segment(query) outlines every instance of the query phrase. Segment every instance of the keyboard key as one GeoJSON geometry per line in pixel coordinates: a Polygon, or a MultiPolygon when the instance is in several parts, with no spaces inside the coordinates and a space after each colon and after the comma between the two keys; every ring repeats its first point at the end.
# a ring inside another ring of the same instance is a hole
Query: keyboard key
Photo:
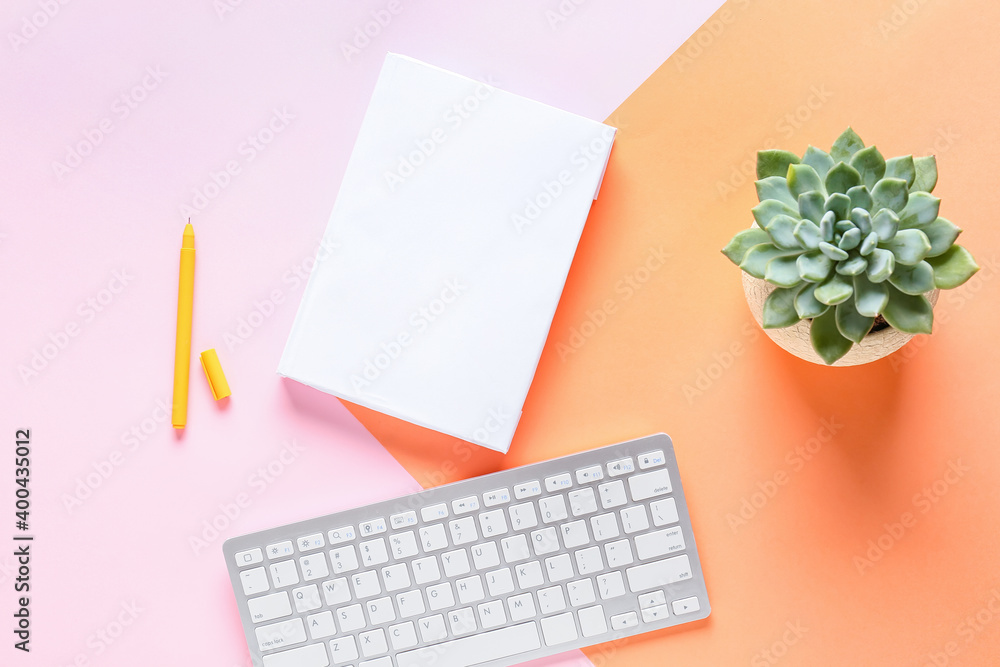
{"type": "Polygon", "coordinates": [[[516,499],[520,500],[539,495],[541,494],[541,486],[538,480],[536,480],[520,484],[514,487],[514,494],[516,499]]]}
{"type": "Polygon", "coordinates": [[[536,593],[538,603],[538,607],[542,614],[548,614],[564,610],[566,606],[565,600],[561,586],[554,586],[549,588],[539,589],[536,593]]]}
{"type": "Polygon", "coordinates": [[[425,608],[422,593],[418,590],[413,590],[400,593],[396,595],[396,599],[401,619],[419,615],[425,613],[425,608]]]}
{"type": "Polygon", "coordinates": [[[517,622],[534,617],[536,613],[533,596],[529,592],[508,598],[507,604],[512,622],[517,622]]]}
{"type": "Polygon", "coordinates": [[[334,573],[346,573],[358,569],[359,565],[357,557],[357,553],[353,545],[348,545],[329,551],[330,560],[334,573]]]}
{"type": "Polygon", "coordinates": [[[306,624],[309,630],[310,638],[316,640],[335,635],[337,632],[331,610],[319,613],[307,616],[306,620],[306,624]]]}
{"type": "Polygon", "coordinates": [[[542,555],[554,552],[559,550],[559,544],[555,527],[549,527],[532,532],[531,536],[533,548],[536,555],[542,555]]]}
{"type": "Polygon", "coordinates": [[[386,532],[387,526],[384,517],[379,517],[379,518],[359,524],[360,533],[362,537],[367,537],[386,532]]]}
{"type": "Polygon", "coordinates": [[[628,479],[629,487],[632,497],[635,502],[640,502],[650,498],[670,493],[672,490],[668,469],[660,469],[652,472],[635,475],[628,479]]]}
{"type": "Polygon", "coordinates": [[[628,538],[614,542],[610,542],[605,545],[605,551],[609,568],[617,568],[632,564],[634,560],[628,538]]]}
{"type": "Polygon", "coordinates": [[[505,563],[515,563],[519,561],[528,559],[530,555],[528,548],[527,539],[524,535],[516,535],[511,537],[502,539],[501,542],[505,563]]]}
{"type": "Polygon", "coordinates": [[[562,554],[549,558],[545,560],[545,567],[549,580],[554,583],[572,578],[574,574],[569,554],[562,554]]]}
{"type": "Polygon", "coordinates": [[[592,580],[588,578],[567,583],[567,591],[569,595],[570,604],[574,606],[581,606],[591,604],[596,600],[596,598],[592,580]]]}
{"type": "Polygon", "coordinates": [[[394,558],[399,559],[403,559],[411,557],[418,553],[415,535],[413,531],[407,531],[405,532],[392,535],[389,539],[390,549],[394,558]]]}
{"type": "Polygon", "coordinates": [[[533,503],[530,502],[511,506],[508,510],[511,521],[511,525],[514,530],[523,530],[533,528],[537,526],[537,518],[533,503]]]}
{"type": "Polygon", "coordinates": [[[588,533],[586,521],[581,520],[561,525],[561,531],[563,538],[563,543],[566,549],[573,549],[577,547],[582,546],[590,542],[589,531],[588,533]]]}
{"type": "Polygon", "coordinates": [[[561,474],[545,478],[544,482],[546,491],[550,493],[557,492],[572,487],[572,480],[569,473],[563,473],[561,474]]]}
{"type": "Polygon", "coordinates": [[[351,576],[351,578],[354,589],[355,597],[360,600],[380,594],[382,592],[377,572],[373,571],[364,571],[351,576]]]}
{"type": "Polygon", "coordinates": [[[582,632],[584,637],[594,637],[608,632],[607,624],[603,608],[601,605],[594,606],[579,610],[578,615],[580,622],[582,632]]]}
{"type": "Polygon", "coordinates": [[[428,553],[448,547],[448,541],[443,523],[430,526],[419,529],[419,534],[424,551],[428,553]]]}
{"type": "Polygon", "coordinates": [[[292,611],[287,592],[281,592],[252,599],[248,601],[248,608],[253,623],[260,623],[291,615],[292,611]]]}
{"type": "Polygon", "coordinates": [[[335,665],[341,664],[355,660],[359,657],[355,637],[350,635],[329,641],[330,651],[335,665]]]}
{"type": "Polygon", "coordinates": [[[465,607],[449,612],[448,617],[452,635],[458,636],[474,632],[477,628],[474,611],[471,607],[465,607]]]}
{"type": "Polygon", "coordinates": [[[506,623],[506,616],[502,602],[498,600],[483,603],[477,606],[480,624],[483,629],[488,629],[500,626],[506,623]]]}
{"type": "Polygon", "coordinates": [[[391,598],[387,596],[367,601],[365,605],[370,625],[379,625],[396,620],[395,612],[391,598]]]}
{"type": "Polygon", "coordinates": [[[478,574],[470,577],[460,579],[456,581],[456,588],[460,604],[466,604],[482,600],[485,598],[485,594],[481,577],[478,574]]]}
{"type": "Polygon", "coordinates": [[[635,540],[636,552],[640,560],[645,560],[684,550],[685,544],[680,525],[669,528],[637,536],[635,540]]]}
{"type": "Polygon", "coordinates": [[[495,542],[489,542],[472,547],[473,562],[477,570],[482,570],[495,567],[500,564],[500,560],[498,550],[495,542]]]}
{"type": "Polygon", "coordinates": [[[299,583],[299,577],[294,561],[290,560],[269,565],[271,578],[275,588],[280,588],[297,584],[299,583]]]}
{"type": "Polygon", "coordinates": [[[672,602],[672,607],[676,615],[680,615],[695,612],[700,610],[700,603],[698,597],[689,597],[677,600],[672,602]]]}
{"type": "Polygon", "coordinates": [[[426,522],[430,522],[448,517],[448,513],[447,504],[441,503],[426,507],[421,509],[421,518],[426,522]]]}
{"type": "Polygon", "coordinates": [[[364,541],[359,544],[359,550],[362,562],[366,567],[370,567],[387,562],[389,558],[387,552],[386,543],[384,538],[377,538],[373,540],[364,541]]]}
{"type": "Polygon", "coordinates": [[[399,563],[394,565],[383,567],[381,571],[384,588],[388,592],[410,588],[411,584],[406,564],[404,563],[399,563]]]}
{"type": "Polygon", "coordinates": [[[544,582],[541,565],[538,561],[531,561],[531,562],[519,565],[515,569],[519,587],[523,590],[533,587],[542,585],[544,582]]]}
{"type": "Polygon", "coordinates": [[[582,575],[586,575],[600,572],[604,569],[603,562],[603,558],[599,547],[596,546],[578,551],[575,554],[578,572],[582,575]]]}
{"type": "Polygon", "coordinates": [[[686,554],[659,561],[656,561],[627,569],[626,573],[629,583],[629,587],[632,592],[641,592],[653,588],[661,588],[665,585],[692,578],[689,558],[686,554]]]}
{"type": "Polygon", "coordinates": [[[269,559],[271,560],[290,556],[294,554],[294,547],[291,541],[284,541],[279,543],[268,545],[265,550],[269,559]]]}
{"type": "Polygon", "coordinates": [[[426,590],[430,609],[434,611],[448,608],[454,605],[455,601],[452,588],[450,582],[444,582],[440,584],[429,586],[426,590]]]}
{"type": "Polygon", "coordinates": [[[629,507],[621,510],[621,519],[625,534],[630,534],[643,531],[649,528],[648,520],[644,506],[638,505],[639,506],[629,507]]]}
{"type": "Polygon", "coordinates": [[[638,598],[640,609],[644,609],[667,604],[666,603],[665,595],[663,591],[655,591],[650,593],[639,595],[638,598]]]}
{"type": "Polygon", "coordinates": [[[393,667],[392,658],[388,656],[384,656],[370,660],[361,661],[357,667],[393,667]]]}
{"type": "Polygon", "coordinates": [[[502,509],[481,513],[479,516],[480,527],[484,538],[500,536],[507,533],[508,529],[504,512],[502,509]]]}
{"type": "Polygon", "coordinates": [[[393,529],[397,529],[415,526],[417,522],[416,514],[413,510],[401,513],[390,516],[390,524],[393,529]]]}
{"type": "Polygon", "coordinates": [[[329,531],[327,536],[329,543],[331,546],[355,539],[356,534],[353,526],[343,526],[329,531]]]}
{"type": "Polygon", "coordinates": [[[624,485],[621,479],[599,485],[599,493],[601,500],[602,508],[609,509],[624,505],[628,502],[626,497],[624,485]]]}
{"type": "Polygon", "coordinates": [[[388,651],[388,646],[383,628],[377,629],[359,634],[359,639],[362,655],[366,657],[371,657],[383,654],[388,651]]]}
{"type": "Polygon", "coordinates": [[[541,619],[541,625],[546,645],[553,646],[566,643],[578,639],[575,621],[572,612],[560,615],[541,619]]]}
{"type": "Polygon", "coordinates": [[[578,484],[584,484],[600,480],[604,478],[603,469],[598,465],[584,468],[576,471],[576,476],[578,484]]]}
{"type": "Polygon", "coordinates": [[[307,637],[302,619],[294,618],[270,625],[256,627],[255,632],[260,651],[265,651],[292,645],[306,641],[307,637]]]}
{"type": "Polygon", "coordinates": [[[600,575],[597,578],[598,589],[602,599],[606,600],[619,597],[625,594],[625,588],[621,572],[615,571],[609,573],[600,575]]]}
{"type": "Polygon", "coordinates": [[[511,498],[509,490],[505,488],[488,492],[483,494],[484,505],[487,507],[493,507],[497,505],[509,503],[511,498]]]}
{"type": "MultiPolygon", "coordinates": [[[[438,641],[447,638],[447,632],[444,617],[439,614],[433,616],[420,619],[418,623],[422,640],[424,643],[438,641]]],[[[399,656],[397,656],[397,661],[399,660],[399,656]]]]}
{"type": "Polygon", "coordinates": [[[235,560],[238,567],[242,567],[254,564],[261,563],[263,560],[263,554],[261,548],[256,548],[240,552],[235,554],[235,560]]]}
{"type": "Polygon", "coordinates": [[[659,466],[664,465],[665,461],[664,452],[660,449],[638,456],[639,468],[643,470],[659,466]]]}
{"type": "Polygon", "coordinates": [[[648,623],[658,622],[669,617],[668,608],[665,604],[646,608],[641,610],[642,618],[643,622],[648,623]]]}
{"type": "Polygon", "coordinates": [[[514,587],[512,575],[509,568],[500,568],[502,569],[487,572],[485,576],[488,589],[491,596],[498,597],[514,591],[514,587]]]}
{"type": "Polygon", "coordinates": [[[441,576],[437,560],[434,556],[430,556],[421,559],[417,559],[411,562],[411,566],[415,583],[419,585],[439,580],[441,576]]]}
{"type": "Polygon", "coordinates": [[[543,498],[539,500],[539,509],[544,523],[551,523],[564,520],[568,516],[564,498],[560,495],[543,498]]]}
{"type": "Polygon", "coordinates": [[[292,593],[292,597],[295,603],[296,611],[300,613],[314,610],[321,607],[320,594],[317,585],[314,584],[309,586],[293,589],[292,593]]]}
{"type": "Polygon", "coordinates": [[[573,491],[569,493],[569,500],[572,513],[574,517],[582,516],[597,511],[597,502],[593,488],[588,487],[583,489],[573,491]]]}
{"type": "Polygon", "coordinates": [[[414,624],[411,621],[397,625],[393,625],[388,628],[389,637],[392,644],[392,648],[397,651],[416,646],[418,642],[414,624]]]}
{"type": "Polygon", "coordinates": [[[245,595],[249,596],[270,590],[270,588],[265,569],[262,567],[244,571],[240,573],[241,584],[245,595]]]}
{"type": "Polygon", "coordinates": [[[608,473],[611,477],[615,477],[631,473],[635,471],[635,467],[632,458],[630,457],[625,458],[610,462],[607,465],[607,469],[608,473]]]}
{"type": "Polygon", "coordinates": [[[623,630],[634,627],[638,625],[638,616],[634,611],[611,616],[611,628],[616,631],[623,630]]]}
{"type": "Polygon", "coordinates": [[[337,609],[336,612],[338,623],[342,632],[347,633],[365,627],[366,623],[362,606],[359,604],[356,604],[337,609]]]}
{"type": "Polygon", "coordinates": [[[453,544],[457,546],[479,540],[474,517],[469,516],[449,522],[449,528],[451,535],[453,544]]]}
{"type": "Polygon", "coordinates": [[[298,538],[296,541],[300,552],[305,552],[325,547],[326,543],[322,533],[318,533],[298,538]]]}
{"type": "Polygon", "coordinates": [[[324,554],[320,552],[306,556],[300,557],[299,562],[304,581],[310,581],[323,578],[329,576],[329,572],[324,554]]]}
{"type": "Polygon", "coordinates": [[[322,586],[325,601],[328,606],[331,606],[352,600],[347,578],[342,577],[323,582],[322,586]]]}
{"type": "Polygon", "coordinates": [[[477,496],[469,496],[469,497],[458,499],[452,501],[452,510],[457,515],[463,514],[480,510],[480,504],[477,496]]]}
{"type": "Polygon", "coordinates": [[[465,667],[490,661],[503,659],[541,648],[536,622],[529,622],[518,625],[497,629],[423,648],[397,654],[396,659],[397,667],[425,667],[432,664],[436,667],[465,667]]]}
{"type": "Polygon", "coordinates": [[[263,660],[263,667],[326,667],[330,665],[325,647],[321,644],[316,644],[265,656],[263,660]]]}
{"type": "Polygon", "coordinates": [[[617,538],[620,534],[616,516],[613,512],[592,517],[591,522],[594,538],[599,541],[617,538]]]}
{"type": "Polygon", "coordinates": [[[654,525],[658,527],[678,522],[678,514],[674,497],[655,501],[649,506],[653,517],[654,525]]]}
{"type": "Polygon", "coordinates": [[[468,552],[464,549],[460,549],[442,554],[442,559],[446,576],[450,577],[454,577],[465,574],[471,571],[468,558],[468,552]]]}

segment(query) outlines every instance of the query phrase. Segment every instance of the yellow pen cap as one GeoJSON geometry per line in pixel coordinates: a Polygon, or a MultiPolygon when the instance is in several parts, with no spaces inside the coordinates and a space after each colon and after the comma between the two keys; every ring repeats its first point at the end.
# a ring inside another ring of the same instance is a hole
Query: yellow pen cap
{"type": "Polygon", "coordinates": [[[211,348],[201,353],[200,360],[208,381],[212,393],[215,400],[219,400],[231,395],[231,391],[220,363],[215,349],[211,348]]]}

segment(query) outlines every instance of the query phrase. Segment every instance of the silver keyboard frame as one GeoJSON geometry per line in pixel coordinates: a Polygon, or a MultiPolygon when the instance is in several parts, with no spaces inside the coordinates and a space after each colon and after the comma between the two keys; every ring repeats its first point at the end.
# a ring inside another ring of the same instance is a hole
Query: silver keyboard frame
{"type": "MultiPolygon", "coordinates": [[[[637,462],[638,456],[656,450],[663,450],[672,488],[671,494],[642,501],[644,505],[670,496],[675,499],[679,522],[681,527],[686,548],[673,556],[687,554],[690,559],[692,578],[639,593],[631,593],[624,570],[643,563],[637,560],[627,567],[604,569],[602,573],[620,570],[625,581],[626,594],[606,601],[598,596],[594,604],[602,604],[607,617],[635,610],[640,620],[637,626],[617,631],[610,628],[606,634],[590,638],[583,637],[574,607],[568,605],[577,624],[578,640],[548,648],[542,639],[540,648],[508,658],[481,663],[475,667],[506,667],[539,658],[704,619],[710,615],[711,610],[703,573],[672,441],[666,433],[659,433],[636,439],[431,488],[417,493],[229,539],[222,546],[253,666],[262,666],[263,661],[254,630],[257,626],[277,622],[271,621],[256,625],[252,622],[239,575],[242,569],[236,565],[235,554],[250,549],[289,540],[320,532],[326,537],[329,530],[347,525],[357,526],[362,522],[382,517],[387,523],[387,532],[367,537],[359,534],[351,544],[379,536],[388,538],[395,531],[418,530],[423,526],[452,521],[456,516],[451,510],[451,501],[473,495],[480,497],[480,510],[459,516],[468,516],[528,501],[513,498],[514,484],[537,480],[543,485],[542,493],[530,499],[537,503],[538,498],[563,494],[587,486],[596,486],[614,479],[627,479],[628,475],[613,478],[608,475],[606,463],[631,456],[636,463],[634,475],[643,473],[637,462]],[[654,590],[664,590],[669,611],[668,617],[649,623],[643,622],[637,596],[654,590]],[[449,503],[448,519],[426,522],[420,516],[420,508],[443,502],[449,503]],[[548,494],[544,489],[544,478],[567,472],[572,475],[572,487],[548,494]],[[604,469],[604,479],[582,485],[577,483],[575,470],[598,464],[604,469]],[[482,503],[482,494],[504,487],[511,491],[510,503],[487,508],[482,503]],[[671,601],[697,595],[701,607],[699,611],[678,616],[673,613],[671,601]],[[405,511],[416,511],[418,520],[416,525],[393,529],[388,517],[405,511]]],[[[628,504],[609,510],[601,509],[584,517],[574,517],[571,511],[564,521],[548,524],[539,521],[538,526],[522,532],[529,533],[547,525],[558,526],[570,521],[586,518],[609,511],[619,514],[621,509],[641,504],[629,500],[628,504]]],[[[574,551],[603,543],[592,538],[589,545],[567,550],[559,539],[560,550],[534,557],[539,560],[574,551]]],[[[344,635],[338,634],[318,640],[311,640],[272,651],[276,653],[318,643],[328,644],[330,640],[344,635]]],[[[627,538],[635,554],[635,538],[640,535],[662,529],[651,522],[647,530],[629,535],[622,532],[618,539],[627,538]]],[[[329,608],[324,602],[321,608],[301,613],[296,611],[280,620],[299,619],[329,608]]],[[[502,599],[525,592],[514,578],[515,590],[498,598],[487,595],[483,601],[502,599]]],[[[485,539],[481,534],[477,541],[460,546],[471,551],[476,545],[491,541],[499,541],[500,537],[485,539]]],[[[422,549],[415,555],[399,561],[391,557],[389,562],[408,562],[428,555],[422,549]]],[[[447,614],[451,609],[471,606],[457,601],[454,607],[424,614],[447,614]]],[[[417,645],[403,650],[409,651],[441,643],[425,643],[418,638],[417,645]]],[[[295,555],[277,560],[297,559],[303,555],[297,548],[295,555]]],[[[509,622],[487,631],[518,625],[509,622]]],[[[323,549],[314,551],[330,552],[331,546],[328,542],[323,549]]],[[[262,565],[266,568],[271,561],[265,555],[262,565]]],[[[392,656],[394,665],[396,651],[391,649],[386,655],[392,656]]],[[[441,581],[455,581],[442,573],[441,581]]],[[[505,563],[502,558],[499,567],[517,565],[505,563]]],[[[397,619],[393,624],[417,618],[397,619]]],[[[369,626],[353,634],[381,626],[369,626]]],[[[510,528],[505,537],[518,532],[510,528]]],[[[534,620],[539,621],[543,615],[537,614],[534,620]]],[[[367,659],[359,656],[357,663],[367,659]]],[[[321,579],[310,583],[322,584],[321,579]]],[[[296,586],[309,585],[303,581],[296,586]]],[[[290,591],[294,586],[280,589],[290,591]]],[[[448,549],[459,548],[449,544],[448,549]]],[[[456,639],[450,636],[444,642],[456,639]]],[[[564,589],[567,582],[560,582],[564,589]]]]}

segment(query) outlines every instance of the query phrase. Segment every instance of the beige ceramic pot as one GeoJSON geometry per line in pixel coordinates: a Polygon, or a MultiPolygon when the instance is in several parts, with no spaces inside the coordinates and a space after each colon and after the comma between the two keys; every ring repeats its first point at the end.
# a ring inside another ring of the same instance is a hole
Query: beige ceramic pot
{"type": "MultiPolygon", "coordinates": [[[[847,354],[831,365],[838,367],[859,365],[875,361],[885,357],[903,347],[914,336],[889,327],[870,333],[860,342],[853,345],[847,354]]],[[[810,321],[802,320],[792,326],[778,329],[763,329],[769,338],[783,349],[800,358],[816,364],[827,365],[812,347],[810,339],[810,321]]],[[[745,294],[752,314],[758,325],[762,325],[762,313],[765,300],[776,286],[741,271],[745,294]]],[[[926,295],[933,307],[937,301],[940,290],[934,290],[926,295]]]]}

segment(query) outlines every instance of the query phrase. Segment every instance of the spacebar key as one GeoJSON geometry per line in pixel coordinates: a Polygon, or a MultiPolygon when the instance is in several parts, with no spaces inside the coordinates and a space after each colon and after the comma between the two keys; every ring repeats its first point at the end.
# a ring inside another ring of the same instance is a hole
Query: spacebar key
{"type": "Polygon", "coordinates": [[[512,656],[539,648],[541,646],[536,623],[531,622],[480,634],[397,654],[396,659],[398,667],[425,667],[432,664],[436,667],[466,667],[512,656]]]}

